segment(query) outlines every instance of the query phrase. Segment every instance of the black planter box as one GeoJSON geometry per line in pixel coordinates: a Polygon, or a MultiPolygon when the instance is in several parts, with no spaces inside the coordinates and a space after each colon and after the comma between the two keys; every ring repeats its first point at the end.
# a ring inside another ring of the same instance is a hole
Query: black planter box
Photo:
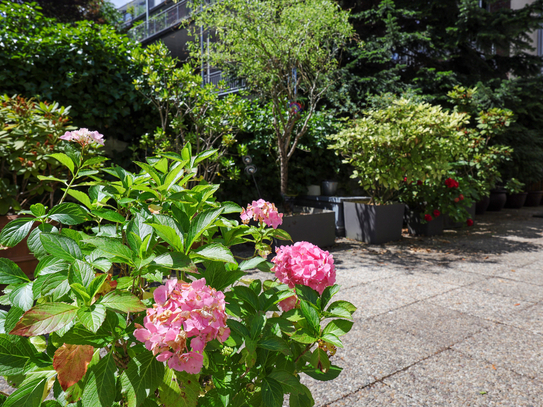
{"type": "Polygon", "coordinates": [[[539,206],[540,203],[543,195],[543,191],[529,191],[527,197],[526,196],[525,206],[530,207],[539,206]]]}
{"type": "MultiPolygon", "coordinates": [[[[305,241],[309,242],[317,246],[322,247],[332,246],[335,242],[335,216],[333,211],[328,212],[322,212],[318,213],[285,215],[283,218],[283,223],[278,227],[289,233],[294,242],[305,241]]],[[[282,240],[279,244],[285,244],[282,240]]]]}
{"type": "Polygon", "coordinates": [[[347,238],[363,241],[367,243],[380,244],[400,239],[401,235],[404,211],[405,204],[377,205],[370,205],[346,200],[344,203],[344,211],[346,234],[347,238]]]}
{"type": "Polygon", "coordinates": [[[526,192],[520,192],[522,193],[508,194],[507,195],[507,200],[504,208],[518,209],[522,208],[524,206],[528,193],[526,192]]]}
{"type": "Polygon", "coordinates": [[[408,228],[409,234],[416,236],[434,236],[443,234],[444,226],[444,217],[445,216],[441,215],[428,222],[423,223],[423,220],[420,213],[414,212],[406,208],[405,214],[404,218],[408,228]]]}
{"type": "Polygon", "coordinates": [[[507,200],[506,191],[500,189],[496,189],[491,191],[490,196],[490,202],[487,211],[501,211],[505,205],[505,204],[507,200]]]}

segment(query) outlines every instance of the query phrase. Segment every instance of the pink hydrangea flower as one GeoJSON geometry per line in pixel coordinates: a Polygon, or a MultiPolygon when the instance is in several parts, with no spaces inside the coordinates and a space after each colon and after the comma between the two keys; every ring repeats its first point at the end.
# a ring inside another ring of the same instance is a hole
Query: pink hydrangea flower
{"type": "Polygon", "coordinates": [[[259,201],[254,201],[246,207],[247,209],[243,208],[240,216],[244,224],[248,224],[251,219],[253,219],[261,224],[263,223],[276,229],[282,222],[283,214],[279,213],[275,205],[262,199],[257,200],[259,201]]]}
{"type": "Polygon", "coordinates": [[[151,309],[147,309],[147,314],[144,320],[144,326],[137,324],[134,334],[137,340],[144,342],[147,349],[157,356],[157,360],[161,362],[168,362],[169,367],[176,370],[196,374],[201,370],[203,363],[203,357],[202,352],[208,342],[214,339],[224,342],[230,334],[230,330],[226,325],[226,320],[224,294],[206,285],[206,281],[202,278],[191,283],[179,282],[175,279],[167,280],[165,284],[157,288],[154,292],[155,303],[151,309]]]}
{"type": "Polygon", "coordinates": [[[85,128],[81,128],[78,130],[70,132],[66,132],[60,139],[69,141],[73,141],[79,143],[82,147],[89,145],[93,143],[97,143],[103,146],[104,144],[103,135],[95,131],[90,131],[85,128]]]}
{"type": "Polygon", "coordinates": [[[284,312],[286,312],[290,310],[295,308],[298,302],[298,298],[294,293],[294,295],[283,300],[278,303],[279,308],[284,312]]]}
{"type": "Polygon", "coordinates": [[[292,289],[296,284],[300,284],[308,286],[321,294],[327,286],[331,286],[335,283],[336,273],[334,265],[333,257],[328,251],[324,251],[318,247],[308,242],[298,242],[290,246],[282,246],[276,249],[276,256],[271,260],[275,264],[272,268],[279,281],[289,285],[292,289]]]}

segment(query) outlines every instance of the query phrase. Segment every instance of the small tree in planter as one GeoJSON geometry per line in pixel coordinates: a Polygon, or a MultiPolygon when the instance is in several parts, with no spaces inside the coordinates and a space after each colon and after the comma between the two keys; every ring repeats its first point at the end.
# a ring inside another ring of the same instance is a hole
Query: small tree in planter
{"type": "MultiPolygon", "coordinates": [[[[0,244],[16,244],[26,236],[33,223],[38,224],[34,250],[40,261],[31,282],[12,261],[0,258],[0,284],[9,284],[0,302],[11,307],[9,312],[0,311],[0,345],[5,352],[0,357],[0,372],[17,389],[8,397],[0,396],[4,406],[39,406],[52,390],[54,398],[43,405],[88,405],[108,407],[227,405],[281,407],[285,394],[289,394],[291,405],[314,405],[310,390],[299,381],[302,372],[318,380],[332,380],[342,371],[329,360],[342,341],[338,338],[351,330],[354,307],[346,301],[330,301],[338,291],[332,255],[308,243],[280,248],[272,264],[257,256],[238,263],[228,247],[251,241],[262,251],[273,237],[289,238],[278,226],[282,218],[269,202],[242,214],[243,221],[255,216],[258,226],[244,225],[223,215],[242,212],[237,204],[215,201],[214,194],[219,187],[196,180],[197,165],[206,155],[193,156],[189,144],[179,154],[171,153],[136,163],[142,170],[136,174],[116,166],[104,170],[112,181],[96,178],[86,194],[73,182],[67,188],[82,204],[63,203],[50,209],[39,203],[31,207],[32,218],[6,227],[0,235],[0,244]],[[242,282],[246,270],[257,267],[275,273],[277,280],[242,282]],[[85,223],[92,227],[81,230],[76,227],[85,223]]],[[[89,164],[85,155],[58,155],[54,156],[77,174],[89,164]]],[[[83,138],[81,132],[65,137],[85,146],[100,139],[94,134],[83,138]]]]}
{"type": "MultiPolygon", "coordinates": [[[[451,167],[451,157],[463,156],[467,141],[459,130],[467,120],[466,114],[445,112],[441,107],[414,101],[408,98],[393,99],[389,107],[378,109],[370,109],[364,112],[364,117],[353,121],[352,126],[329,138],[335,142],[331,147],[345,157],[345,162],[350,164],[355,168],[352,177],[359,179],[360,185],[371,195],[368,204],[389,205],[398,198],[399,190],[407,182],[420,180],[438,183],[448,172],[451,167]]],[[[401,231],[401,221],[403,214],[403,204],[396,211],[395,219],[397,224],[391,236],[399,238],[401,231]]],[[[365,240],[373,240],[368,235],[369,229],[357,233],[365,240]]],[[[378,209],[389,212],[393,209],[378,209]]],[[[380,241],[387,237],[375,238],[380,241]]],[[[345,219],[346,226],[350,223],[345,219]]]]}
{"type": "Polygon", "coordinates": [[[349,15],[331,0],[280,0],[247,2],[242,0],[227,0],[215,3],[196,15],[196,27],[202,25],[213,30],[215,40],[208,45],[202,56],[199,46],[194,47],[193,56],[205,58],[206,62],[246,81],[247,87],[267,102],[272,102],[271,119],[276,139],[280,170],[281,194],[286,195],[288,188],[288,165],[301,139],[307,132],[309,123],[323,97],[337,78],[339,53],[342,47],[353,35],[353,29],[348,21],[349,15]]]}

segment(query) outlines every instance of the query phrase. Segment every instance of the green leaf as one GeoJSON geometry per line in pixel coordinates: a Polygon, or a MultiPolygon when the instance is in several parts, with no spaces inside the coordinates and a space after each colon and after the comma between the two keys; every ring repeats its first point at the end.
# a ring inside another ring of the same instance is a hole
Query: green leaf
{"type": "Polygon", "coordinates": [[[242,209],[239,205],[233,202],[229,201],[225,201],[220,203],[223,210],[222,214],[239,213],[241,213],[242,209]]]}
{"type": "Polygon", "coordinates": [[[330,322],[328,324],[323,330],[323,334],[327,334],[329,333],[333,334],[338,337],[344,335],[350,331],[352,327],[353,323],[352,321],[338,319],[330,322]]]}
{"type": "Polygon", "coordinates": [[[318,337],[320,334],[320,320],[319,315],[313,306],[308,303],[308,302],[304,300],[300,300],[300,309],[305,318],[308,323],[311,330],[311,333],[318,337]]]}
{"type": "Polygon", "coordinates": [[[28,234],[32,227],[34,220],[33,218],[24,217],[20,217],[11,221],[4,227],[0,233],[0,245],[8,247],[13,247],[20,243],[28,234]]]}
{"type": "Polygon", "coordinates": [[[84,208],[77,204],[73,203],[63,203],[52,208],[48,215],[49,218],[58,222],[62,224],[69,225],[77,225],[82,223],[86,221],[87,217],[87,213],[84,208]]]}
{"type": "Polygon", "coordinates": [[[159,386],[159,397],[162,407],[195,407],[198,403],[201,387],[198,380],[198,375],[192,375],[185,372],[178,372],[168,368],[166,368],[164,377],[159,386]]]}
{"type": "Polygon", "coordinates": [[[179,229],[170,227],[170,226],[153,223],[151,225],[156,232],[158,236],[160,236],[163,240],[169,244],[175,249],[182,252],[184,249],[182,237],[183,236],[179,229]]]}
{"type": "Polygon", "coordinates": [[[18,265],[11,260],[4,258],[0,258],[0,284],[16,284],[31,281],[23,272],[18,265]]]}
{"type": "Polygon", "coordinates": [[[267,338],[263,339],[258,343],[258,347],[269,350],[273,351],[277,351],[281,352],[285,354],[290,354],[290,348],[285,340],[276,336],[272,336],[267,338]]]}
{"type": "Polygon", "coordinates": [[[316,404],[309,389],[304,385],[300,384],[298,388],[302,391],[291,392],[289,399],[289,407],[312,407],[316,404]]]}
{"type": "Polygon", "coordinates": [[[117,239],[101,237],[97,238],[84,239],[84,242],[90,244],[99,248],[105,253],[112,255],[120,259],[129,264],[132,264],[133,259],[134,255],[131,249],[123,244],[117,239]]]}
{"type": "Polygon", "coordinates": [[[34,297],[38,298],[41,296],[52,296],[54,301],[60,298],[69,292],[70,288],[68,278],[68,272],[64,270],[58,273],[50,274],[46,274],[38,277],[34,282],[33,287],[34,297]]]}
{"type": "Polygon", "coordinates": [[[306,329],[302,329],[297,331],[291,336],[291,339],[297,342],[307,344],[311,344],[316,342],[318,338],[317,337],[312,335],[305,330],[306,329]]]}
{"type": "Polygon", "coordinates": [[[8,312],[4,323],[4,333],[7,333],[11,331],[16,325],[19,321],[24,312],[23,310],[17,307],[12,306],[8,312]]]}
{"type": "Polygon", "coordinates": [[[341,341],[336,335],[329,333],[322,335],[321,339],[326,342],[330,343],[338,347],[343,348],[343,345],[341,341]]]}
{"type": "Polygon", "coordinates": [[[180,270],[185,269],[190,266],[192,262],[190,258],[184,254],[179,252],[166,252],[154,258],[151,264],[173,270],[180,270]]]}
{"type": "Polygon", "coordinates": [[[103,323],[106,317],[106,308],[101,304],[93,304],[91,307],[83,309],[78,310],[77,316],[83,325],[88,329],[94,333],[96,333],[103,323]]]}
{"type": "Polygon", "coordinates": [[[304,285],[296,285],[295,289],[297,294],[299,298],[304,300],[316,306],[317,306],[319,295],[316,291],[309,287],[304,285]]]}
{"type": "Polygon", "coordinates": [[[33,283],[29,282],[20,285],[13,289],[9,295],[10,302],[14,306],[22,309],[27,312],[32,306],[34,301],[34,297],[32,289],[33,283]]]}
{"type": "Polygon", "coordinates": [[[92,214],[109,221],[119,223],[123,223],[125,222],[125,218],[120,214],[112,210],[109,210],[97,209],[90,212],[92,213],[92,214]]]}
{"type": "Polygon", "coordinates": [[[58,232],[56,228],[49,224],[44,223],[33,229],[28,238],[27,243],[29,250],[33,253],[35,257],[39,260],[47,256],[47,252],[44,247],[40,239],[41,233],[45,233],[58,232]]]}
{"type": "Polygon", "coordinates": [[[90,198],[87,194],[81,191],[76,190],[72,189],[68,189],[67,193],[71,196],[76,199],[88,208],[90,209],[92,205],[90,198]]]}
{"type": "Polygon", "coordinates": [[[262,380],[262,394],[263,404],[267,407],[281,407],[283,403],[284,393],[281,385],[278,381],[268,376],[262,380]]]}
{"type": "Polygon", "coordinates": [[[275,369],[267,376],[279,382],[286,393],[290,393],[295,392],[299,390],[301,386],[299,379],[292,374],[284,370],[275,369]]]}
{"type": "Polygon", "coordinates": [[[247,287],[240,285],[233,287],[233,292],[237,297],[253,307],[254,310],[257,311],[259,310],[259,300],[257,296],[254,291],[247,287]]]}
{"type": "Polygon", "coordinates": [[[89,368],[86,377],[86,381],[82,397],[82,402],[85,407],[100,407],[111,406],[114,402],[117,391],[115,373],[117,369],[113,356],[113,352],[111,351],[95,365],[89,368]]]}
{"type": "Polygon", "coordinates": [[[212,243],[200,247],[190,252],[190,256],[202,258],[215,261],[220,261],[230,263],[235,263],[237,264],[231,252],[228,248],[223,245],[219,243],[212,243]]]}
{"type": "Polygon", "coordinates": [[[10,333],[11,335],[30,336],[40,335],[50,333],[62,328],[70,322],[76,315],[78,308],[69,304],[61,303],[44,303],[34,307],[25,313],[15,327],[10,333]]]}
{"type": "Polygon", "coordinates": [[[162,381],[164,374],[164,367],[163,363],[157,361],[152,352],[145,351],[136,355],[130,361],[126,370],[121,375],[121,381],[123,392],[127,392],[128,407],[136,407],[142,404],[146,398],[156,390],[162,381]]]}
{"type": "Polygon", "coordinates": [[[266,261],[266,259],[259,256],[249,260],[246,260],[239,264],[239,268],[242,270],[248,270],[252,269],[257,268],[257,266],[266,261]]]}
{"type": "Polygon", "coordinates": [[[70,238],[57,234],[47,233],[43,233],[39,236],[45,250],[52,255],[67,261],[72,262],[77,259],[81,260],[83,259],[83,255],[76,241],[70,238]]]}
{"type": "Polygon", "coordinates": [[[42,374],[38,375],[32,375],[26,378],[15,392],[10,395],[3,405],[3,407],[39,407],[43,399],[45,387],[50,377],[49,375],[42,374]]]}
{"type": "Polygon", "coordinates": [[[328,357],[327,352],[318,347],[317,347],[313,353],[312,354],[311,359],[311,363],[315,369],[319,370],[324,373],[328,371],[330,367],[330,362],[328,357]]]}
{"type": "MultiPolygon", "coordinates": [[[[70,286],[72,290],[72,292],[80,302],[83,305],[89,305],[90,301],[90,297],[85,288],[81,284],[77,283],[71,283],[70,286]]],[[[78,312],[78,314],[82,311],[81,308],[78,312]]]]}
{"type": "Polygon", "coordinates": [[[267,233],[268,236],[273,237],[279,240],[286,241],[292,241],[292,239],[289,233],[284,230],[280,229],[269,229],[267,233]]]}
{"type": "Polygon", "coordinates": [[[191,247],[192,245],[209,226],[218,218],[224,209],[220,208],[218,209],[214,209],[203,212],[197,215],[191,224],[188,234],[186,246],[187,249],[191,247]]]}
{"type": "Polygon", "coordinates": [[[104,305],[107,308],[116,311],[125,313],[130,312],[140,312],[146,310],[146,306],[133,294],[129,292],[115,290],[108,293],[100,300],[100,304],[104,305]]]}
{"type": "Polygon", "coordinates": [[[31,359],[35,353],[26,338],[15,337],[4,334],[0,334],[0,375],[5,376],[24,374],[32,364],[31,359]]]}
{"type": "Polygon", "coordinates": [[[30,210],[34,216],[39,217],[45,215],[46,211],[46,209],[44,205],[40,203],[38,203],[30,206],[30,210]]]}
{"type": "Polygon", "coordinates": [[[49,274],[60,272],[68,269],[70,264],[69,262],[60,258],[53,256],[47,256],[42,258],[38,264],[34,272],[34,276],[37,277],[49,274]]]}
{"type": "Polygon", "coordinates": [[[340,286],[336,284],[335,285],[327,287],[326,287],[321,296],[321,310],[324,310],[327,305],[333,296],[337,294],[340,290],[340,286]]]}
{"type": "Polygon", "coordinates": [[[340,367],[332,365],[328,370],[326,373],[324,373],[318,370],[308,369],[303,369],[303,372],[307,374],[309,376],[316,380],[322,381],[326,381],[333,380],[338,377],[342,370],[340,367]]]}
{"type": "MultiPolygon", "coordinates": [[[[106,329],[106,323],[104,323],[100,329],[95,334],[90,331],[81,325],[78,324],[74,326],[57,341],[56,345],[61,346],[63,343],[79,345],[90,345],[96,348],[101,348],[110,344],[115,338],[114,333],[110,330],[106,329]]],[[[57,334],[53,332],[52,337],[58,338],[57,334]]]]}
{"type": "Polygon", "coordinates": [[[75,260],[70,266],[68,275],[70,284],[77,283],[84,287],[87,287],[95,277],[95,272],[91,265],[83,261],[79,260],[75,260]]]}
{"type": "MultiPolygon", "coordinates": [[[[99,291],[103,284],[106,280],[108,276],[107,274],[100,274],[93,279],[88,289],[88,293],[92,299],[97,293],[99,291]]],[[[119,289],[119,286],[117,286],[117,289],[119,289]]]]}
{"type": "Polygon", "coordinates": [[[343,313],[343,310],[347,311],[351,316],[353,315],[357,308],[354,305],[349,302],[345,301],[337,301],[333,303],[328,307],[327,312],[331,313],[332,314],[339,313],[337,314],[343,313]]]}
{"type": "Polygon", "coordinates": [[[58,160],[61,164],[62,164],[66,166],[70,171],[73,175],[75,168],[74,163],[66,154],[60,153],[56,153],[48,155],[58,160]]]}

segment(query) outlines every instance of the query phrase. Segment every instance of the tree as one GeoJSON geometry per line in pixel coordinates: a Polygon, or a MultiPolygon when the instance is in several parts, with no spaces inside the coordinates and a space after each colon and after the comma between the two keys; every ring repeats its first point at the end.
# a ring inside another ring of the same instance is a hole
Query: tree
{"type": "Polygon", "coordinates": [[[214,39],[202,56],[199,52],[199,45],[193,47],[192,56],[205,58],[208,63],[245,80],[248,88],[263,99],[272,103],[271,119],[277,143],[280,170],[281,192],[284,196],[288,189],[288,164],[300,140],[304,135],[320,101],[337,78],[338,61],[341,48],[353,36],[352,28],[348,21],[348,13],[340,10],[336,3],[330,0],[270,0],[264,1],[224,0],[204,9],[196,17],[196,27],[202,26],[214,31],[214,39]],[[302,102],[305,106],[304,112],[300,112],[302,102]],[[299,100],[300,105],[294,105],[299,100]]]}
{"type": "Polygon", "coordinates": [[[133,84],[133,79],[142,74],[142,67],[133,61],[132,52],[141,46],[108,26],[85,21],[74,24],[60,24],[42,14],[39,8],[26,4],[0,3],[0,94],[18,94],[28,97],[38,97],[42,100],[55,101],[64,106],[71,106],[70,115],[75,126],[90,128],[115,139],[128,140],[155,127],[155,121],[144,98],[139,95],[133,84]]]}

